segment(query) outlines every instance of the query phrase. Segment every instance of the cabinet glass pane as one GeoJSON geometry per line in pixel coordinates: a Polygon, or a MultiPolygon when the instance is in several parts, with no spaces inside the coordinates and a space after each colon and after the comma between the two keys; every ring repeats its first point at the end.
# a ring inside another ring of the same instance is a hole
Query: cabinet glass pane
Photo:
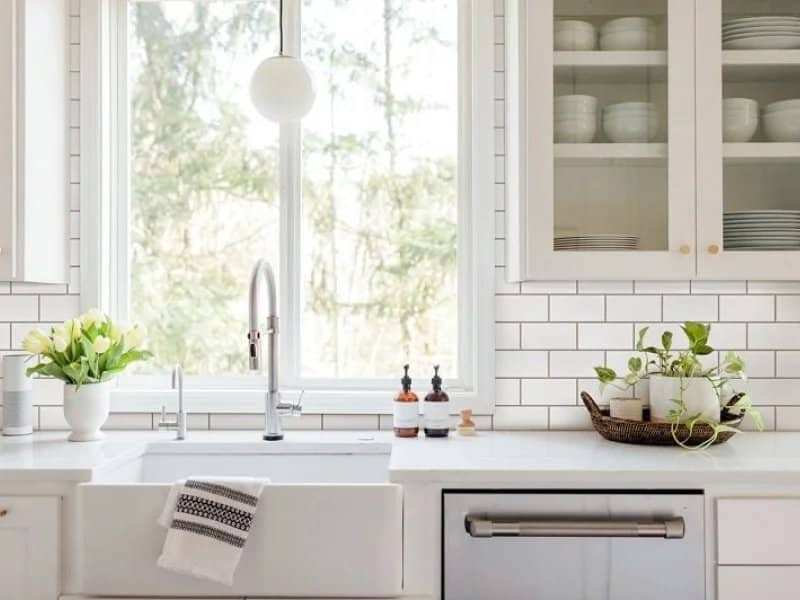
{"type": "Polygon", "coordinates": [[[668,103],[667,0],[554,0],[554,153],[555,157],[554,218],[554,249],[558,251],[665,251],[668,247],[668,192],[667,129],[668,103]]]}
{"type": "Polygon", "coordinates": [[[723,237],[725,251],[800,250],[800,116],[800,4],[795,0],[723,0],[722,31],[723,69],[723,107],[722,114],[723,156],[723,237]]]}

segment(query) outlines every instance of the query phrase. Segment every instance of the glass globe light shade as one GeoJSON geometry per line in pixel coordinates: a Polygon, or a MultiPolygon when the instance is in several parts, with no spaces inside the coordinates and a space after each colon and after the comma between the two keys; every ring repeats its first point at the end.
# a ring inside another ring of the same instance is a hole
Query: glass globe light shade
{"type": "Polygon", "coordinates": [[[310,74],[300,59],[284,55],[279,55],[264,60],[257,66],[250,83],[250,93],[252,102],[261,115],[275,122],[287,122],[301,120],[312,108],[315,98],[315,92],[310,74]]]}

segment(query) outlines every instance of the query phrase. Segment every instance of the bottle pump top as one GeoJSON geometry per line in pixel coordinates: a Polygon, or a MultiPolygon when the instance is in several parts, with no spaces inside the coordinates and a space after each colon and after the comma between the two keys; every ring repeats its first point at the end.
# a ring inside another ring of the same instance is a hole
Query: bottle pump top
{"type": "Polygon", "coordinates": [[[438,371],[441,365],[434,365],[434,372],[435,370],[434,376],[431,381],[433,388],[434,392],[440,392],[442,384],[442,378],[439,376],[438,371]]]}
{"type": "Polygon", "coordinates": [[[405,372],[404,376],[401,380],[402,387],[404,392],[408,392],[411,388],[412,380],[408,373],[409,369],[409,365],[407,364],[403,367],[405,372]]]}

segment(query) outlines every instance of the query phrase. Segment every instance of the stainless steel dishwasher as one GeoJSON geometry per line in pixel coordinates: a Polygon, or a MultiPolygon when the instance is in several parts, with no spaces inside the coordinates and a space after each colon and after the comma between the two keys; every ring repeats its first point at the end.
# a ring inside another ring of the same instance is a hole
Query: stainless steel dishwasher
{"type": "Polygon", "coordinates": [[[446,600],[673,600],[703,600],[705,595],[704,505],[701,492],[593,492],[577,491],[557,492],[448,490],[443,495],[443,552],[442,597],[446,600]]]}

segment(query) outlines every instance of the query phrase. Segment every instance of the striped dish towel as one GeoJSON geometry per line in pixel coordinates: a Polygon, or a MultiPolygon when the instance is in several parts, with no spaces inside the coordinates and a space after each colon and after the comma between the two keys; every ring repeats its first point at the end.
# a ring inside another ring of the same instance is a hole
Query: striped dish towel
{"type": "Polygon", "coordinates": [[[243,478],[194,478],[176,482],[172,486],[158,523],[168,529],[162,552],[157,563],[161,568],[217,582],[230,586],[248,536],[265,480],[241,477],[243,478]]]}

